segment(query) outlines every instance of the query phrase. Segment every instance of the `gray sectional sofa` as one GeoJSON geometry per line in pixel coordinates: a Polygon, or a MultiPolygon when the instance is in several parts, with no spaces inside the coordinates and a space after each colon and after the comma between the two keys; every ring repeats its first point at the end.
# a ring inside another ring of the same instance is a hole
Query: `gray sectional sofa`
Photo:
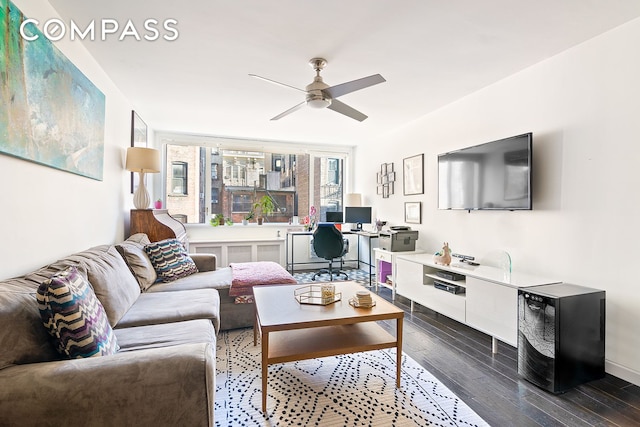
{"type": "Polygon", "coordinates": [[[142,235],[117,245],[98,246],[70,256],[21,277],[0,282],[0,425],[5,426],[92,426],[112,425],[159,426],[170,425],[213,426],[213,407],[215,387],[215,351],[217,330],[251,326],[254,317],[252,304],[236,304],[227,294],[232,279],[229,269],[216,270],[216,256],[200,254],[192,256],[200,272],[169,283],[152,283],[154,272],[136,257],[145,243],[146,236],[142,235]],[[41,282],[70,266],[74,266],[87,279],[100,302],[114,331],[120,350],[114,355],[67,360],[58,354],[42,322],[36,301],[36,292],[41,282]]]}

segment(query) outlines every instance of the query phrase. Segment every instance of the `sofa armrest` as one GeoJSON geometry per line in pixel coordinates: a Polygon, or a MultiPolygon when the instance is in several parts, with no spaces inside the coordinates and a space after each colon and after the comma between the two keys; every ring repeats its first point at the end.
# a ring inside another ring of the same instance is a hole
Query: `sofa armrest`
{"type": "Polygon", "coordinates": [[[215,349],[211,343],[177,345],[162,348],[118,353],[108,356],[13,366],[0,370],[0,426],[47,425],[83,426],[98,425],[124,425],[147,426],[170,425],[213,426],[215,380],[215,349]]]}
{"type": "Polygon", "coordinates": [[[194,261],[199,271],[215,271],[217,267],[217,257],[215,254],[201,253],[194,254],[190,254],[190,256],[194,261]]]}

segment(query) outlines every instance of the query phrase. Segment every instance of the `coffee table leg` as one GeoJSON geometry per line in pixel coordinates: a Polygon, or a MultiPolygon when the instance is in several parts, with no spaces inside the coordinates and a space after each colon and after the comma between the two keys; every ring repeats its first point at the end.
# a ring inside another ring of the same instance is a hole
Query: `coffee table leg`
{"type": "Polygon", "coordinates": [[[257,339],[258,329],[258,325],[257,310],[254,317],[254,329],[253,333],[254,335],[254,346],[257,346],[257,339]]]}
{"type": "Polygon", "coordinates": [[[268,367],[268,355],[269,333],[264,331],[263,331],[261,336],[262,342],[262,411],[266,412],[267,389],[268,367]]]}
{"type": "Polygon", "coordinates": [[[397,388],[401,388],[401,373],[402,351],[402,347],[403,325],[403,318],[401,317],[397,319],[397,361],[396,384],[397,388]]]}

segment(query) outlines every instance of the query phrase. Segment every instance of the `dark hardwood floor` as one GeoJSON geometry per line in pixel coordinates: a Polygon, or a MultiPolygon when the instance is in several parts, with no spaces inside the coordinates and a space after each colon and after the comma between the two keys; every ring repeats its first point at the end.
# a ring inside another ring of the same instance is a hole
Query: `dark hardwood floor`
{"type": "MultiPolygon", "coordinates": [[[[640,426],[640,388],[623,380],[607,374],[605,378],[581,385],[563,394],[553,395],[520,378],[517,373],[517,349],[500,342],[498,354],[491,353],[491,338],[484,334],[417,304],[411,314],[409,300],[398,296],[394,303],[406,311],[402,350],[434,375],[493,427],[507,426],[640,426]]],[[[378,294],[391,302],[391,292],[387,289],[380,289],[378,294]]],[[[383,325],[391,331],[395,331],[395,322],[388,322],[383,325]]]]}

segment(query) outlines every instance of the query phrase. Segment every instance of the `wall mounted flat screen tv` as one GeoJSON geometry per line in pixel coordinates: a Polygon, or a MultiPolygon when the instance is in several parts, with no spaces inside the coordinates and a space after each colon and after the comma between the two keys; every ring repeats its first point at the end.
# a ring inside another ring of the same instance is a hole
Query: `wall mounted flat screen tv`
{"type": "Polygon", "coordinates": [[[532,210],[532,204],[532,132],[438,155],[438,209],[481,210],[532,210]]]}

